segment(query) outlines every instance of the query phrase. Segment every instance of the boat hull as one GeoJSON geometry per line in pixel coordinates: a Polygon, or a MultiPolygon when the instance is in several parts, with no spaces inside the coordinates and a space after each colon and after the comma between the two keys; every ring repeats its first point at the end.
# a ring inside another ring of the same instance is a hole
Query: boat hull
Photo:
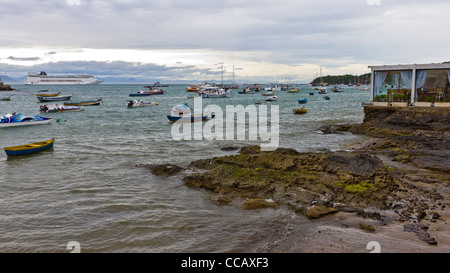
{"type": "Polygon", "coordinates": [[[200,93],[199,95],[203,98],[223,98],[227,97],[228,93],[224,94],[214,94],[200,93]]]}
{"type": "Polygon", "coordinates": [[[51,122],[51,118],[48,118],[44,120],[34,121],[26,121],[20,122],[4,123],[0,123],[0,128],[13,127],[25,126],[34,125],[38,125],[47,124],[51,122]]]}
{"type": "Polygon", "coordinates": [[[73,95],[65,95],[63,96],[39,96],[37,97],[39,101],[44,102],[61,101],[70,100],[72,96],[73,95]]]}
{"type": "Polygon", "coordinates": [[[53,147],[54,139],[51,140],[23,145],[22,145],[10,147],[4,147],[5,153],[9,156],[17,156],[29,154],[34,153],[48,149],[53,147]]]}
{"type": "MultiPolygon", "coordinates": [[[[200,116],[176,116],[168,115],[167,117],[169,121],[174,122],[178,121],[189,122],[203,121],[208,119],[208,115],[200,116]]],[[[214,118],[215,115],[212,115],[211,118],[214,118]]]]}
{"type": "Polygon", "coordinates": [[[302,104],[307,103],[307,99],[302,99],[298,100],[298,103],[302,104]]]}
{"type": "Polygon", "coordinates": [[[91,106],[100,105],[102,101],[102,99],[97,99],[99,100],[89,101],[83,101],[65,102],[64,105],[69,106],[91,106]]]}
{"type": "Polygon", "coordinates": [[[160,95],[164,94],[164,91],[159,91],[157,92],[153,92],[137,93],[129,94],[130,97],[141,96],[147,96],[156,95],[160,95]]]}

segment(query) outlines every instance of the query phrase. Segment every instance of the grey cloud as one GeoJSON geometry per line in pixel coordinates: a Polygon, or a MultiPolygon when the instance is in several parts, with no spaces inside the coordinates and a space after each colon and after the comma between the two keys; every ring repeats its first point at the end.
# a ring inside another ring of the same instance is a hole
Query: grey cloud
{"type": "Polygon", "coordinates": [[[10,56],[6,59],[16,61],[36,61],[42,59],[39,57],[18,57],[10,56]]]}
{"type": "Polygon", "coordinates": [[[204,0],[187,1],[183,0],[157,0],[153,1],[135,0],[82,0],[80,6],[69,6],[63,1],[16,1],[8,0],[1,3],[8,26],[0,29],[0,37],[8,37],[5,45],[18,45],[22,42],[39,46],[83,48],[185,49],[200,49],[222,51],[248,51],[260,53],[249,56],[252,60],[286,64],[291,65],[304,62],[317,63],[325,59],[370,61],[375,60],[387,63],[415,62],[419,51],[425,46],[430,59],[448,55],[446,46],[450,41],[446,31],[449,21],[447,14],[450,9],[450,3],[446,0],[419,1],[415,0],[381,0],[380,6],[371,6],[364,0],[317,1],[313,0],[249,0],[245,1],[231,0],[216,1],[204,0]]]}

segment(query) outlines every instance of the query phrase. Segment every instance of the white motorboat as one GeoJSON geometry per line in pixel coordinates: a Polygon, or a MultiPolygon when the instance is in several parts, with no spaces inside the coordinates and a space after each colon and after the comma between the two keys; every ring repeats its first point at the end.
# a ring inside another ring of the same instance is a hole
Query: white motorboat
{"type": "Polygon", "coordinates": [[[17,114],[13,113],[14,114],[7,114],[3,116],[0,116],[0,128],[22,126],[31,125],[48,124],[53,119],[39,116],[25,116],[21,113],[17,114]]]}

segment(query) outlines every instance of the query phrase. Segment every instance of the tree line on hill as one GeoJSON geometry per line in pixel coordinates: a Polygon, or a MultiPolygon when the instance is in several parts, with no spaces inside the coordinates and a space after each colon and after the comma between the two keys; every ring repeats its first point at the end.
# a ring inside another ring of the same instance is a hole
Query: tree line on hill
{"type": "Polygon", "coordinates": [[[312,84],[327,83],[330,85],[351,84],[355,84],[366,85],[370,84],[371,78],[371,73],[365,73],[367,74],[357,75],[349,75],[351,74],[333,76],[329,75],[315,78],[311,83],[312,84]]]}

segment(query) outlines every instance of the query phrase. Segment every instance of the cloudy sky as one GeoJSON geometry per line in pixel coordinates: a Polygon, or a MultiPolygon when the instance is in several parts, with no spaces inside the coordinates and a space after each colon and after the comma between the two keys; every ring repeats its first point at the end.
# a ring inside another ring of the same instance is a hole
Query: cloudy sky
{"type": "Polygon", "coordinates": [[[219,0],[0,0],[0,74],[15,77],[25,77],[27,72],[44,70],[50,73],[90,73],[100,77],[115,77],[167,81],[174,80],[201,81],[220,78],[223,66],[225,80],[232,80],[233,65],[236,82],[269,81],[283,81],[308,82],[323,69],[323,75],[352,74],[361,74],[369,72],[368,65],[426,63],[450,61],[450,0],[440,0],[219,0]]]}

